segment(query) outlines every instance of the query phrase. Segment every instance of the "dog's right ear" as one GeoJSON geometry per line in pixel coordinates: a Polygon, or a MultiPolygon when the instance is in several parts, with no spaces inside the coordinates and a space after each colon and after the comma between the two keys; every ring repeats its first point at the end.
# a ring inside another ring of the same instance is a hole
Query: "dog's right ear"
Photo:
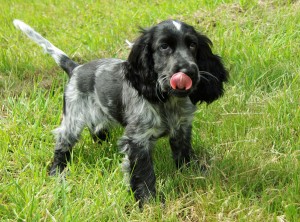
{"type": "Polygon", "coordinates": [[[157,73],[154,72],[154,65],[152,47],[152,30],[141,30],[142,35],[135,41],[133,45],[127,61],[127,67],[125,71],[125,77],[138,92],[139,94],[144,96],[147,99],[152,102],[158,101],[158,99],[156,91],[157,73]]]}

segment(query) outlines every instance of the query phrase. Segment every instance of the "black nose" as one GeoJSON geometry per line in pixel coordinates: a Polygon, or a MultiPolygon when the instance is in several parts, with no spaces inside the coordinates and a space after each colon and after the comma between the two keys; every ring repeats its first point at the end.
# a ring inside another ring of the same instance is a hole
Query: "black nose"
{"type": "Polygon", "coordinates": [[[182,72],[192,77],[193,76],[197,76],[198,70],[196,65],[190,62],[178,62],[175,67],[175,73],[178,72],[182,72]]]}

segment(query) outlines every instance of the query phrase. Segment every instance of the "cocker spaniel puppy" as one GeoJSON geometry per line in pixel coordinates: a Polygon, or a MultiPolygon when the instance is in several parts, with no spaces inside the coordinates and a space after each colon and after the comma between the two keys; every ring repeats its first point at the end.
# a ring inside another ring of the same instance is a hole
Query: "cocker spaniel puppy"
{"type": "Polygon", "coordinates": [[[212,53],[211,48],[212,43],[207,37],[198,32],[191,26],[183,22],[172,20],[164,21],[148,29],[143,29],[133,45],[127,60],[113,59],[101,59],[80,65],[73,61],[63,52],[48,41],[26,24],[19,20],[14,20],[14,25],[25,33],[31,39],[43,47],[54,59],[59,66],[67,73],[70,78],[64,92],[63,117],[61,124],[55,131],[56,139],[54,158],[50,171],[51,176],[63,171],[70,159],[70,153],[73,147],[78,140],[84,127],[88,127],[94,139],[104,140],[111,126],[119,124],[125,128],[124,134],[119,141],[119,149],[125,156],[123,165],[125,170],[130,176],[130,185],[135,197],[141,204],[150,197],[156,194],[155,182],[156,178],[153,167],[152,152],[154,144],[158,138],[168,135],[171,149],[175,163],[178,168],[191,160],[192,149],[191,144],[191,135],[193,115],[196,110],[196,104],[204,102],[211,103],[223,94],[223,83],[227,81],[228,75],[223,65],[220,57],[212,53]]]}

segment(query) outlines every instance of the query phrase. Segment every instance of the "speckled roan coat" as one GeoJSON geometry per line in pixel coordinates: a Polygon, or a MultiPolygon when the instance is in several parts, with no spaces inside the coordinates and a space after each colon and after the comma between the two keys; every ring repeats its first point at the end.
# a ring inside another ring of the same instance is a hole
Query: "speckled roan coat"
{"type": "Polygon", "coordinates": [[[30,27],[19,20],[15,20],[14,24],[32,39],[43,47],[67,73],[70,79],[65,89],[64,98],[63,118],[60,126],[55,130],[56,142],[54,159],[50,172],[50,176],[62,171],[70,158],[71,149],[78,140],[84,127],[88,127],[93,138],[102,140],[106,139],[109,129],[116,124],[121,124],[125,129],[124,134],[119,141],[120,151],[125,154],[123,166],[125,171],[130,175],[130,185],[135,197],[141,204],[150,197],[156,195],[155,178],[151,153],[155,142],[158,138],[168,135],[174,160],[178,168],[190,161],[192,152],[191,139],[192,122],[197,103],[205,102],[210,103],[220,97],[223,93],[223,84],[227,79],[227,73],[219,57],[213,54],[210,47],[212,42],[205,36],[195,31],[193,27],[179,21],[168,20],[150,28],[141,31],[141,35],[134,43],[127,60],[113,59],[100,59],[81,65],[74,62],[63,52],[57,48],[30,27]],[[192,82],[192,87],[188,89],[175,89],[170,86],[170,81],[173,75],[179,72],[184,73],[192,82]]]}

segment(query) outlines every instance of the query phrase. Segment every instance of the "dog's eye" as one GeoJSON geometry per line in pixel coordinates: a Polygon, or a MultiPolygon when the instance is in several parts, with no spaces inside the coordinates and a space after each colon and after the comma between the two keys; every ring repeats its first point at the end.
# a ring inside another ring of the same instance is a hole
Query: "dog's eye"
{"type": "Polygon", "coordinates": [[[197,44],[195,42],[191,42],[193,43],[190,43],[189,47],[191,50],[195,50],[197,48],[197,44]]]}
{"type": "Polygon", "coordinates": [[[170,47],[167,43],[162,43],[159,47],[160,52],[161,51],[165,51],[171,48],[170,47]]]}

